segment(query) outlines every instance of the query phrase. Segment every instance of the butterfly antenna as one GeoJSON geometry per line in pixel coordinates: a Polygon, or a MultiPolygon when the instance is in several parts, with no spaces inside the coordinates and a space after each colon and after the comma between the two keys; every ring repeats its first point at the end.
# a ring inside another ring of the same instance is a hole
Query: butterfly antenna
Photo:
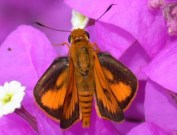
{"type": "Polygon", "coordinates": [[[95,23],[97,21],[109,11],[112,7],[113,6],[118,4],[112,4],[110,5],[109,6],[106,10],[100,17],[95,20],[95,23]]]}
{"type": "Polygon", "coordinates": [[[65,30],[61,30],[52,28],[38,22],[34,22],[34,24],[36,24],[42,27],[43,27],[57,31],[66,32],[70,32],[72,31],[65,30]]]}
{"type": "MultiPolygon", "coordinates": [[[[118,4],[113,4],[109,5],[109,6],[103,14],[94,21],[95,22],[96,22],[106,14],[112,7],[113,6],[118,4]]],[[[85,28],[89,26],[91,25],[87,25],[85,28]]]]}

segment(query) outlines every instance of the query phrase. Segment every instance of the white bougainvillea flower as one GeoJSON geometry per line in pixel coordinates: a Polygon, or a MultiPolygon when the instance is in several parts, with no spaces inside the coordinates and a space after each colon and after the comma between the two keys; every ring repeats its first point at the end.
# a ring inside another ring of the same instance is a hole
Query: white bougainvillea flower
{"type": "Polygon", "coordinates": [[[73,10],[72,11],[72,19],[71,17],[72,29],[82,28],[80,29],[82,29],[87,25],[89,18],[88,18],[77,11],[73,10]]]}
{"type": "Polygon", "coordinates": [[[6,82],[5,82],[4,86],[0,86],[0,117],[2,117],[4,115],[14,112],[16,108],[20,108],[21,107],[21,103],[25,94],[24,89],[25,91],[25,87],[21,85],[21,83],[17,81],[11,81],[10,83],[6,82]]]}

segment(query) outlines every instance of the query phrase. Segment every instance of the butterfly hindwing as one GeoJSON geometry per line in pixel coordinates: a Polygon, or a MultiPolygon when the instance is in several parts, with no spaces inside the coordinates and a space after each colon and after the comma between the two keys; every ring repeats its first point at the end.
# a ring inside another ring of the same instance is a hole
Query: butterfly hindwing
{"type": "Polygon", "coordinates": [[[63,105],[63,112],[60,123],[60,127],[63,128],[68,128],[70,126],[79,119],[79,106],[78,95],[76,85],[74,74],[74,66],[72,60],[70,60],[69,65],[69,72],[70,76],[69,77],[69,81],[67,89],[66,97],[63,105]]]}
{"type": "Polygon", "coordinates": [[[94,70],[96,85],[96,89],[95,91],[97,103],[98,112],[100,116],[117,122],[124,120],[123,111],[128,105],[131,101],[135,94],[137,86],[137,81],[135,76],[129,70],[110,55],[103,53],[99,53],[97,57],[97,55],[95,55],[95,66],[94,70]]]}

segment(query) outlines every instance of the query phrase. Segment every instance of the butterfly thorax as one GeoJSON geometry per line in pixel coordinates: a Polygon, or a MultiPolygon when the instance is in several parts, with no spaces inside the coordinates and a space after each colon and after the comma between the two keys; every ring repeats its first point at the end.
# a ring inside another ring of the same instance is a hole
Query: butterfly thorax
{"type": "Polygon", "coordinates": [[[77,41],[71,45],[71,51],[70,49],[71,55],[71,59],[73,60],[74,64],[74,73],[76,81],[76,85],[78,93],[79,101],[79,106],[81,114],[80,118],[82,119],[84,128],[85,127],[88,127],[90,122],[89,123],[90,119],[92,104],[93,94],[95,87],[95,80],[93,72],[94,74],[93,53],[93,48],[90,46],[88,41],[77,41]]]}

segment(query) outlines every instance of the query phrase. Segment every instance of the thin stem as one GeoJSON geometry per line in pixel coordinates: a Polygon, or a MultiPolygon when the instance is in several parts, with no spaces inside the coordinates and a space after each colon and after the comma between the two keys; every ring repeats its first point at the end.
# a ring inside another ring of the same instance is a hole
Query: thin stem
{"type": "Polygon", "coordinates": [[[33,129],[38,133],[39,133],[37,125],[36,118],[31,115],[22,105],[20,109],[16,109],[15,112],[17,114],[25,120],[27,121],[25,122],[28,122],[33,129]]]}

